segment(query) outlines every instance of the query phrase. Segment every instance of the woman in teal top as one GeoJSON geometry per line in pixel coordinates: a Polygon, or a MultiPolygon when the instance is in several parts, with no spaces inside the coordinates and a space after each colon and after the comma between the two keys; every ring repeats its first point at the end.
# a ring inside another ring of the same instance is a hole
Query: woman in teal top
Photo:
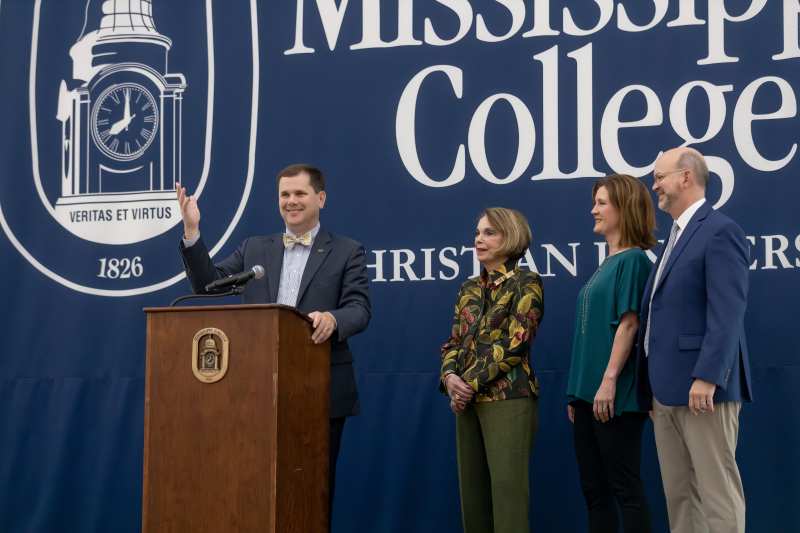
{"type": "Polygon", "coordinates": [[[625,175],[612,175],[599,180],[592,189],[594,232],[604,236],[608,244],[607,257],[579,293],[568,387],[568,415],[573,424],[574,441],[582,488],[589,514],[589,532],[594,533],[616,533],[619,529],[617,505],[621,512],[624,533],[650,533],[650,520],[640,475],[641,437],[649,406],[640,404],[635,354],[631,357],[639,324],[638,315],[643,293],[652,265],[645,252],[656,243],[653,233],[655,224],[654,208],[647,188],[638,179],[625,175]]]}

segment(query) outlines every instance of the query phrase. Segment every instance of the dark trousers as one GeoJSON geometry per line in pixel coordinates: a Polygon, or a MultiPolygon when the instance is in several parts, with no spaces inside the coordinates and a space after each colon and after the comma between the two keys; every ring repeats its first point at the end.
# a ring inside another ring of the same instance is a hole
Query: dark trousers
{"type": "Polygon", "coordinates": [[[617,533],[619,529],[617,505],[621,511],[624,533],[649,533],[651,529],[649,512],[640,475],[641,441],[644,424],[647,417],[646,413],[626,413],[615,416],[608,422],[602,423],[593,418],[592,404],[584,401],[572,402],[575,409],[574,418],[574,443],[584,497],[588,508],[590,533],[617,533]]]}
{"type": "Polygon", "coordinates": [[[339,452],[344,425],[347,417],[330,418],[329,466],[329,531],[332,521],[334,496],[336,477],[336,465],[339,452]]]}

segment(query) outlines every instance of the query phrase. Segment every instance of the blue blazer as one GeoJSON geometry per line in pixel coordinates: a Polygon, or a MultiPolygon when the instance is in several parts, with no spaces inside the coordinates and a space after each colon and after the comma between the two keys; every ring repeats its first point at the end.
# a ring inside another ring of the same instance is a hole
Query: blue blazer
{"type": "MultiPolygon", "coordinates": [[[[337,329],[331,337],[331,392],[330,417],[335,418],[357,414],[359,409],[358,398],[352,363],[353,358],[346,339],[366,329],[371,316],[365,251],[362,245],[348,238],[332,234],[321,228],[314,242],[301,280],[296,308],[306,314],[315,311],[330,311],[337,320],[337,329]]],[[[284,248],[281,234],[247,238],[231,256],[214,265],[202,238],[190,248],[180,246],[186,272],[195,293],[202,293],[207,284],[219,278],[247,270],[258,264],[264,267],[265,275],[262,279],[250,281],[242,295],[243,303],[273,303],[277,301],[284,248]]]]}
{"type": "Polygon", "coordinates": [[[689,390],[695,377],[716,384],[715,402],[752,400],[750,369],[744,324],[748,285],[749,256],[747,243],[742,229],[728,217],[704,203],[693,216],[683,231],[663,269],[651,301],[654,279],[659,265],[653,268],[643,296],[639,336],[640,382],[649,385],[651,394],[661,403],[670,406],[688,405],[689,390]],[[648,313],[652,322],[647,357],[643,349],[648,313]]]}

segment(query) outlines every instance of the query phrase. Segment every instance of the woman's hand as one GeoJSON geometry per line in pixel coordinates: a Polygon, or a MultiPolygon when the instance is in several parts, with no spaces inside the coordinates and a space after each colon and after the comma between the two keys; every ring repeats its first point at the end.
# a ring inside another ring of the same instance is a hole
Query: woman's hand
{"type": "Polygon", "coordinates": [[[445,384],[448,394],[451,399],[451,409],[455,413],[460,413],[465,409],[467,404],[471,401],[474,395],[474,390],[459,377],[455,374],[451,373],[445,377],[445,384]]]}
{"type": "Polygon", "coordinates": [[[569,421],[574,424],[574,412],[575,414],[574,408],[571,404],[567,404],[567,413],[569,421]]]}
{"type": "Polygon", "coordinates": [[[594,418],[599,421],[604,423],[609,421],[614,415],[614,404],[616,389],[616,378],[605,376],[595,396],[593,406],[594,418]]]}
{"type": "Polygon", "coordinates": [[[451,411],[455,414],[459,414],[463,412],[465,408],[465,405],[459,407],[459,406],[454,400],[450,400],[450,405],[451,411]]]}

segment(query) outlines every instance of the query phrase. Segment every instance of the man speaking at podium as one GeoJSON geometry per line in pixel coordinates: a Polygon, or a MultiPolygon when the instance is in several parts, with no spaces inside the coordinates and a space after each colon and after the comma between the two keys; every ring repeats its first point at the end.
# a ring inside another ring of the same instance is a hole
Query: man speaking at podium
{"type": "Polygon", "coordinates": [[[365,251],[362,245],[348,238],[333,234],[320,227],[320,211],[326,202],[325,181],[322,172],[313,166],[297,164],[285,168],[277,176],[280,215],[285,223],[286,233],[247,238],[231,256],[214,265],[199,232],[200,213],[195,196],[187,196],[185,188],[176,186],[184,227],[184,236],[180,246],[187,275],[195,292],[204,293],[206,285],[216,280],[251,269],[256,265],[263,265],[267,275],[250,283],[243,292],[243,303],[277,303],[291,306],[308,315],[313,322],[312,342],[323,343],[331,339],[330,462],[330,497],[333,502],[336,464],[345,418],[358,413],[358,400],[350,350],[346,339],[366,329],[371,316],[365,251]]]}

